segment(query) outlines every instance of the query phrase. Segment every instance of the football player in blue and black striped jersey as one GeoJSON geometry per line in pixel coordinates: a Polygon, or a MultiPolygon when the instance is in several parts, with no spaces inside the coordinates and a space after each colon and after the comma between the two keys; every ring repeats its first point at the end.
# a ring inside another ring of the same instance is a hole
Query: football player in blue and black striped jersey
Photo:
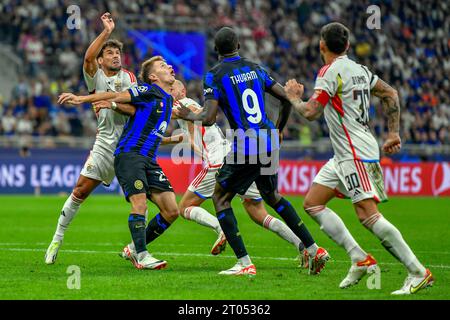
{"type": "Polygon", "coordinates": [[[116,175],[127,199],[131,204],[131,213],[129,217],[129,228],[134,242],[124,248],[122,256],[126,256],[138,269],[160,269],[166,266],[166,261],[155,259],[148,253],[146,245],[164,232],[178,217],[178,209],[174,192],[164,173],[156,161],[156,153],[171,118],[173,99],[170,94],[172,85],[175,81],[174,69],[160,56],[154,56],[142,64],[140,76],[142,82],[126,91],[117,93],[111,92],[105,92],[84,96],[78,96],[68,93],[62,94],[59,99],[59,103],[66,103],[77,104],[89,102],[93,103],[97,111],[103,108],[110,108],[118,112],[130,115],[118,143],[115,153],[114,167],[116,175]],[[159,207],[160,211],[149,223],[146,229],[145,216],[147,209],[147,197],[159,207]]]}
{"type": "Polygon", "coordinates": [[[219,56],[219,63],[204,76],[204,86],[205,106],[201,113],[194,114],[188,108],[182,107],[174,111],[181,118],[192,121],[200,121],[207,126],[215,123],[219,106],[227,118],[232,131],[226,133],[232,144],[232,151],[225,157],[224,164],[218,173],[213,198],[217,216],[228,241],[238,259],[237,265],[220,273],[227,275],[256,274],[256,269],[248,255],[238,229],[237,222],[230,204],[235,194],[244,194],[251,184],[255,182],[265,202],[275,209],[291,229],[305,245],[311,274],[319,273],[329,258],[325,249],[318,247],[304,224],[290,203],[277,192],[277,167],[279,144],[279,133],[284,128],[291,110],[291,104],[285,95],[283,87],[258,64],[241,57],[238,52],[240,46],[237,35],[232,28],[224,27],[215,34],[215,48],[219,56]],[[279,119],[276,125],[268,118],[265,97],[266,92],[281,101],[282,107],[279,119]]]}

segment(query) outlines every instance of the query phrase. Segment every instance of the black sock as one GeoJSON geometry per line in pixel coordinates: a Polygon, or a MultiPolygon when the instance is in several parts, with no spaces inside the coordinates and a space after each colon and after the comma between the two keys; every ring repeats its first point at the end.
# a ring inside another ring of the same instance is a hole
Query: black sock
{"type": "Polygon", "coordinates": [[[131,213],[128,220],[129,229],[131,233],[132,239],[135,246],[136,252],[138,253],[142,252],[146,250],[145,235],[145,217],[146,216],[137,214],[131,213]]]}
{"type": "Polygon", "coordinates": [[[151,242],[161,235],[166,229],[170,227],[170,223],[166,221],[160,213],[158,213],[149,223],[146,229],[146,242],[147,244],[151,242]]]}
{"type": "Polygon", "coordinates": [[[232,248],[238,259],[243,257],[247,255],[247,251],[246,251],[244,243],[238,229],[237,222],[232,209],[228,208],[217,213],[217,217],[228,242],[232,248]]]}
{"type": "Polygon", "coordinates": [[[315,242],[305,225],[292,206],[286,199],[282,198],[273,208],[280,216],[285,221],[287,225],[300,239],[303,243],[306,248],[310,246],[315,243],[315,242]]]}

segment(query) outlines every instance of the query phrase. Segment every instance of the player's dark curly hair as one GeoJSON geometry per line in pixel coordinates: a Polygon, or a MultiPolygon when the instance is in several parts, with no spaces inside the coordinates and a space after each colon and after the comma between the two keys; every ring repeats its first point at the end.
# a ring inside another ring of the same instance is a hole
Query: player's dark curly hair
{"type": "Polygon", "coordinates": [[[324,40],[326,45],[330,51],[336,54],[342,54],[346,50],[349,37],[349,29],[342,24],[337,22],[333,22],[326,25],[322,27],[320,34],[321,38],[324,40]]]}
{"type": "Polygon", "coordinates": [[[225,55],[233,53],[239,48],[239,41],[238,36],[232,28],[228,27],[222,27],[216,34],[214,39],[216,51],[221,55],[225,55]]]}
{"type": "Polygon", "coordinates": [[[123,43],[115,39],[109,39],[103,44],[101,49],[97,57],[98,58],[103,56],[103,53],[106,48],[115,48],[119,49],[120,53],[122,53],[123,47],[123,43]]]}

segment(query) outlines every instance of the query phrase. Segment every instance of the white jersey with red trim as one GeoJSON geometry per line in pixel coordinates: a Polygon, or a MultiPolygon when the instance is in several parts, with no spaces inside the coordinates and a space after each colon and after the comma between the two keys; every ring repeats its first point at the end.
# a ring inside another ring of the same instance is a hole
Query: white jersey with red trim
{"type": "Polygon", "coordinates": [[[349,159],[358,159],[364,161],[379,161],[379,146],[368,125],[369,121],[370,91],[375,85],[378,79],[376,75],[370,72],[366,66],[358,64],[344,55],[337,58],[330,64],[323,66],[319,72],[315,85],[315,90],[323,90],[328,94],[329,99],[325,107],[324,114],[330,132],[330,136],[336,159],[338,162],[349,159]]]}
{"type": "MultiPolygon", "coordinates": [[[[113,156],[117,144],[123,130],[123,127],[129,116],[122,115],[110,109],[101,109],[99,113],[96,114],[98,122],[96,139],[93,147],[93,151],[104,153],[105,151],[109,155],[113,156]]],[[[128,70],[122,69],[116,74],[114,76],[108,77],[100,67],[92,78],[83,70],[85,81],[87,85],[89,93],[108,92],[120,92],[128,89],[136,84],[136,79],[134,74],[128,70]]]]}
{"type": "MultiPolygon", "coordinates": [[[[231,149],[231,146],[224,136],[220,128],[216,123],[211,126],[204,126],[194,125],[194,151],[201,156],[208,166],[218,166],[222,164],[225,157],[231,149]]],[[[184,106],[199,110],[202,108],[197,102],[187,97],[179,100],[184,106]]],[[[180,119],[176,119],[180,127],[184,132],[189,134],[188,121],[180,119]]],[[[179,104],[177,100],[174,104],[175,108],[179,104]]]]}

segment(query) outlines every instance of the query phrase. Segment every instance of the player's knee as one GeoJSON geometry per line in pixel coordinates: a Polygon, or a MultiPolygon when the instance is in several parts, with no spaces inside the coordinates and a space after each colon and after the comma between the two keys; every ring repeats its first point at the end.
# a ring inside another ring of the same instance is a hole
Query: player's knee
{"type": "Polygon", "coordinates": [[[365,199],[354,204],[355,209],[358,217],[361,223],[363,223],[378,213],[378,209],[376,203],[373,199],[365,199]]]}
{"type": "Polygon", "coordinates": [[[144,201],[144,203],[137,203],[133,204],[133,208],[132,210],[137,213],[145,213],[147,210],[147,205],[144,201]]]}
{"type": "Polygon", "coordinates": [[[165,219],[171,222],[177,219],[180,213],[179,209],[177,207],[175,208],[162,210],[161,213],[165,219]]]}
{"type": "Polygon", "coordinates": [[[77,186],[73,189],[72,193],[74,197],[81,200],[85,200],[88,196],[89,195],[89,191],[84,187],[80,185],[81,186],[77,186]]]}

